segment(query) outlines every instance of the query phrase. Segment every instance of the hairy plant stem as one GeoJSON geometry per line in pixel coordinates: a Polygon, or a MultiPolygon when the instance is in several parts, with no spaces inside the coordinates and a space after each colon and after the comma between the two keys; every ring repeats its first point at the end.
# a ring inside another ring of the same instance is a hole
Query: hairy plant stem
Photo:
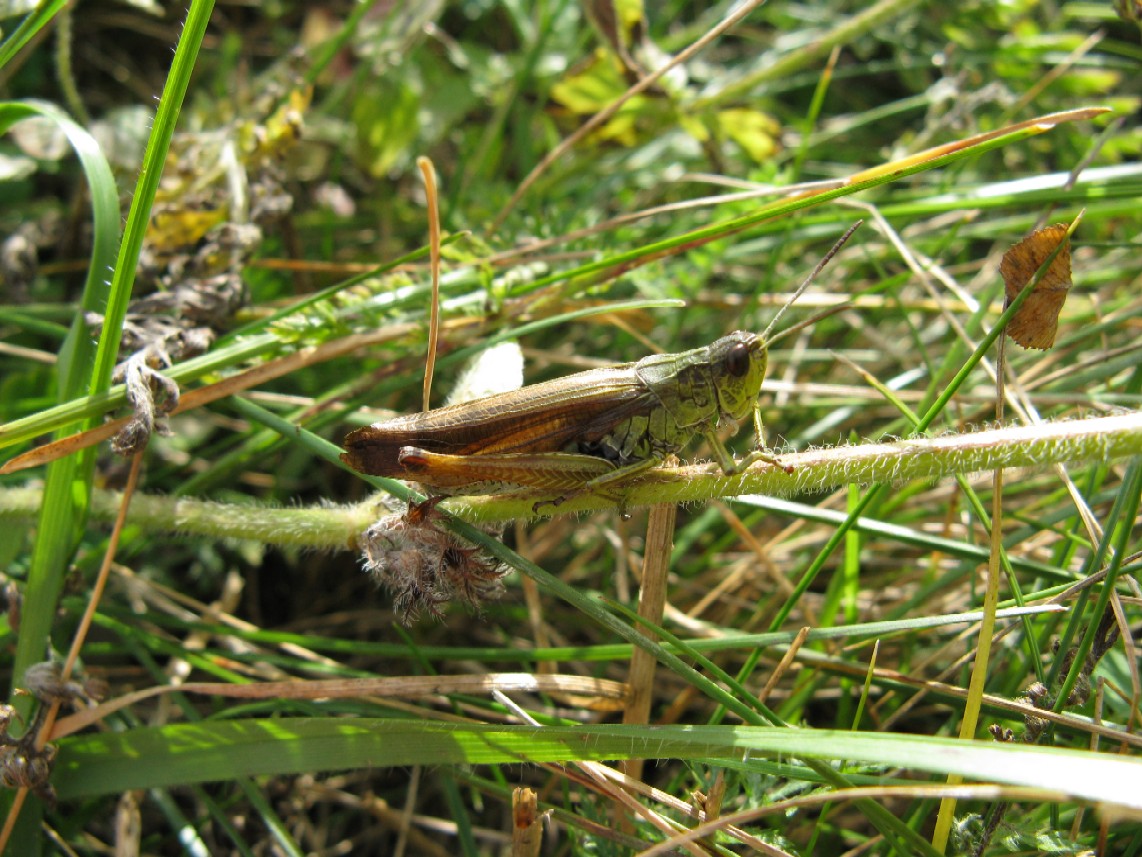
{"type": "MultiPolygon", "coordinates": [[[[848,484],[897,483],[918,479],[937,479],[998,468],[1040,468],[1060,462],[1101,463],[1142,455],[1142,412],[1120,415],[988,430],[962,434],[830,448],[780,456],[782,463],[795,467],[792,475],[762,463],[731,477],[708,465],[655,468],[629,487],[627,508],[666,502],[700,502],[743,494],[762,494],[779,497],[826,491],[848,484]]],[[[349,507],[319,506],[282,508],[228,504],[140,494],[134,499],[129,522],[155,532],[251,539],[274,545],[342,549],[353,547],[357,536],[380,515],[392,512],[375,498],[349,507]]],[[[476,497],[454,497],[441,502],[440,507],[472,523],[486,523],[616,508],[613,500],[592,496],[576,497],[559,506],[543,505],[537,512],[533,495],[507,494],[476,497]]],[[[39,488],[0,489],[0,518],[33,519],[43,496],[39,488]]],[[[96,491],[91,512],[95,520],[111,520],[119,503],[117,493],[96,491]]]]}

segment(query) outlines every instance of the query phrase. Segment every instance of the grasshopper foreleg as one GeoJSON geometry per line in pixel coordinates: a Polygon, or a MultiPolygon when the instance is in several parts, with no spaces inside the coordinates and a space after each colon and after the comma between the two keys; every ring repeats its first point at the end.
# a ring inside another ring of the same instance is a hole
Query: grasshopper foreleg
{"type": "Polygon", "coordinates": [[[764,431],[759,408],[755,408],[753,416],[758,448],[747,455],[740,461],[735,460],[732,454],[714,431],[705,432],[705,436],[714,454],[716,462],[725,475],[735,475],[744,471],[754,463],[758,461],[764,461],[790,474],[794,472],[794,467],[782,463],[764,450],[764,431]]]}

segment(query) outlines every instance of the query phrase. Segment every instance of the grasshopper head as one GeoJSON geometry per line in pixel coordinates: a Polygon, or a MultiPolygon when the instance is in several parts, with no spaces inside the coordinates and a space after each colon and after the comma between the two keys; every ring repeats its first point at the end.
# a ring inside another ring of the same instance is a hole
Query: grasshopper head
{"type": "Polygon", "coordinates": [[[754,410],[767,367],[767,344],[758,336],[750,332],[736,331],[714,342],[710,347],[710,364],[714,373],[720,412],[735,420],[742,420],[754,410]]]}

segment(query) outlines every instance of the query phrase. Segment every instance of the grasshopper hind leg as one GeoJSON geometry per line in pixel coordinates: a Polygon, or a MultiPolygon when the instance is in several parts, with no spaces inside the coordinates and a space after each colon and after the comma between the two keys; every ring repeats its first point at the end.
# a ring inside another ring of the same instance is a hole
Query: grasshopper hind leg
{"type": "Polygon", "coordinates": [[[485,486],[490,490],[513,486],[549,491],[577,490],[586,484],[615,472],[615,466],[605,459],[570,453],[487,453],[467,455],[454,455],[430,451],[406,445],[397,455],[403,478],[451,492],[471,493],[474,487],[485,486]]]}
{"type": "Polygon", "coordinates": [[[532,509],[537,512],[546,505],[557,507],[570,500],[588,494],[595,494],[615,502],[621,515],[628,518],[626,503],[627,492],[615,483],[624,482],[660,464],[662,459],[650,458],[615,468],[612,464],[612,469],[584,483],[580,486],[556,498],[537,502],[532,509]]]}

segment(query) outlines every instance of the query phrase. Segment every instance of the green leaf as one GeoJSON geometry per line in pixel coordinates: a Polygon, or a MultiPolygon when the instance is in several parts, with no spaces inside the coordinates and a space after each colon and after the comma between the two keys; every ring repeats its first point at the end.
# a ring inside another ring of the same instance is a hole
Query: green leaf
{"type": "Polygon", "coordinates": [[[84,735],[62,740],[53,781],[61,799],[238,777],[410,765],[506,764],[628,759],[716,759],[741,770],[750,770],[752,760],[767,756],[846,760],[885,769],[902,768],[940,775],[959,774],[972,780],[1038,788],[1125,809],[1142,811],[1142,793],[1121,787],[1142,777],[1142,762],[1124,757],[1080,751],[912,735],[747,726],[630,726],[624,725],[548,727],[460,724],[398,719],[317,719],[299,718],[184,724],[84,735]]]}
{"type": "Polygon", "coordinates": [[[779,148],[776,137],[780,129],[779,123],[772,117],[762,112],[748,109],[728,109],[717,113],[717,121],[721,132],[738,144],[754,162],[761,164],[769,160],[779,148]]]}
{"type": "Polygon", "coordinates": [[[369,97],[357,100],[353,107],[352,117],[357,129],[357,150],[363,167],[373,176],[380,177],[404,159],[419,130],[418,115],[420,97],[411,86],[402,82],[381,81],[379,91],[369,90],[369,97]]]}

